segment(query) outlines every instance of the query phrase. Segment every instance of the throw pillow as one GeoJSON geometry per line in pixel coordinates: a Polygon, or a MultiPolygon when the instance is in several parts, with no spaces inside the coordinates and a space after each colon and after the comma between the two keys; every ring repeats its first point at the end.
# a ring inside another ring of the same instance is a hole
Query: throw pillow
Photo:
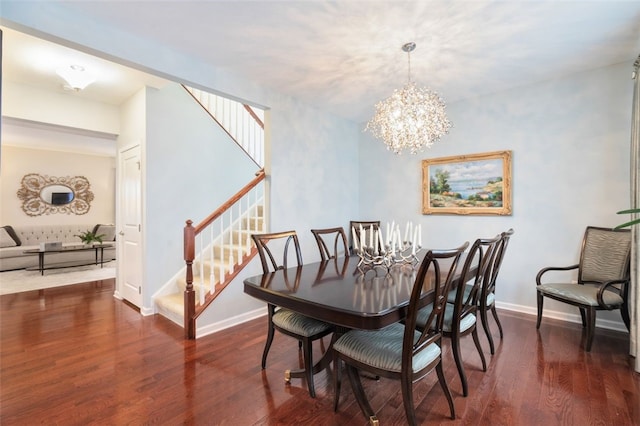
{"type": "Polygon", "coordinates": [[[20,246],[21,242],[17,235],[11,226],[5,226],[0,228],[0,248],[20,246]]]}
{"type": "Polygon", "coordinates": [[[102,238],[103,242],[114,241],[116,236],[115,231],[115,225],[99,224],[95,226],[93,231],[95,235],[99,235],[103,234],[105,236],[102,238]]]}

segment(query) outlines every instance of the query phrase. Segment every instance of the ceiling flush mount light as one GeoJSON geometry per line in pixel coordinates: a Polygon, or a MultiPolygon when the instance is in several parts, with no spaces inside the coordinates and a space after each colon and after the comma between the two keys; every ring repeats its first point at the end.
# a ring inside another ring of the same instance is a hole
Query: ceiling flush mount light
{"type": "Polygon", "coordinates": [[[82,90],[95,81],[95,78],[85,70],[85,68],[79,65],[72,65],[59,69],[55,72],[64,79],[66,83],[65,87],[73,90],[78,91],[82,90]]]}
{"type": "Polygon", "coordinates": [[[399,154],[405,149],[414,154],[421,151],[423,147],[430,147],[450,130],[451,124],[446,114],[444,100],[435,92],[429,89],[417,87],[411,80],[411,69],[410,54],[416,47],[415,43],[411,42],[403,45],[402,50],[408,54],[408,83],[400,90],[394,90],[392,96],[376,104],[376,111],[374,116],[367,124],[365,130],[370,130],[375,137],[381,139],[387,145],[387,149],[399,154]]]}

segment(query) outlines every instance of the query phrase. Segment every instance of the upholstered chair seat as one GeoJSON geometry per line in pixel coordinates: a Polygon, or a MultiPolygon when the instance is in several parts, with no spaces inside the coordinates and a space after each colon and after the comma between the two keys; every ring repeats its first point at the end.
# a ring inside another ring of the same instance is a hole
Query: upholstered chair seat
{"type": "Polygon", "coordinates": [[[288,309],[281,308],[276,311],[272,317],[273,324],[280,328],[300,336],[309,337],[319,334],[332,328],[329,324],[306,316],[290,310],[288,309]]]}
{"type": "MultiPolygon", "coordinates": [[[[486,306],[492,306],[495,301],[495,295],[492,291],[486,295],[486,306]]],[[[464,299],[468,298],[470,294],[474,287],[470,285],[466,285],[464,291],[464,299]]],[[[449,292],[448,303],[455,303],[456,290],[449,292]]],[[[481,300],[479,298],[478,302],[478,306],[482,305],[481,304],[481,300]]]]}
{"type": "MultiPolygon", "coordinates": [[[[599,306],[598,295],[602,284],[585,284],[579,285],[568,283],[546,283],[537,287],[537,291],[546,295],[554,295],[570,301],[584,305],[595,306],[599,306]]],[[[617,287],[615,292],[607,290],[603,292],[603,300],[606,305],[614,307],[622,305],[624,301],[617,287]]]]}
{"type": "MultiPolygon", "coordinates": [[[[445,310],[443,322],[442,331],[449,333],[453,332],[454,305],[448,302],[445,310]]],[[[419,328],[424,327],[432,310],[432,304],[418,311],[416,323],[419,328]]],[[[460,324],[460,333],[463,333],[472,327],[473,327],[476,322],[476,318],[475,314],[469,314],[461,319],[460,324]]]]}
{"type": "MultiPolygon", "coordinates": [[[[361,363],[375,368],[401,373],[403,341],[405,328],[401,323],[395,323],[382,329],[374,331],[353,330],[337,340],[334,345],[334,349],[361,363]]],[[[428,347],[415,355],[412,360],[412,367],[413,373],[422,370],[440,356],[441,350],[437,343],[431,343],[428,347]]],[[[419,339],[420,333],[416,330],[414,342],[419,339]]]]}

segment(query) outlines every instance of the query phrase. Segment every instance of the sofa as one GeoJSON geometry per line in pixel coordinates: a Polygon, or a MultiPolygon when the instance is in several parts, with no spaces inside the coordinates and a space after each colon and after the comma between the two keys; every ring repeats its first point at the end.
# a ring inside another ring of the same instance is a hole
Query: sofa
{"type": "MultiPolygon", "coordinates": [[[[89,225],[53,225],[31,226],[4,226],[0,228],[0,271],[6,271],[34,267],[38,267],[38,253],[25,254],[24,251],[34,249],[40,249],[41,243],[61,242],[63,246],[81,246],[82,242],[78,235],[87,231],[92,231],[98,235],[103,234],[102,243],[114,242],[116,236],[115,225],[109,224],[98,224],[93,226],[89,225]]],[[[90,263],[95,262],[95,250],[78,251],[55,253],[45,255],[45,266],[55,263],[67,262],[90,263]]],[[[114,260],[116,256],[115,243],[104,249],[104,261],[114,260]]]]}

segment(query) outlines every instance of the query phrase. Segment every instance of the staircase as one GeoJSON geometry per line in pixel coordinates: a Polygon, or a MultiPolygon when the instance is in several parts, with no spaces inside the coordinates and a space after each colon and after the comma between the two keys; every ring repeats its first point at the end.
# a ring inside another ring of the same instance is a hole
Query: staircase
{"type": "MultiPolygon", "coordinates": [[[[250,234],[264,232],[264,204],[256,204],[254,209],[233,226],[228,226],[219,235],[212,231],[221,224],[215,222],[197,235],[195,252],[200,254],[194,259],[192,268],[193,274],[192,284],[195,295],[195,303],[196,311],[203,311],[224,288],[231,283],[232,279],[255,254],[255,248],[250,234]],[[209,237],[216,235],[213,239],[209,237]]],[[[158,312],[182,327],[185,322],[184,295],[187,288],[186,266],[175,280],[175,292],[154,298],[158,312]]]]}
{"type": "Polygon", "coordinates": [[[246,105],[189,87],[183,86],[211,117],[229,136],[260,168],[250,182],[200,223],[194,226],[192,220],[187,220],[184,230],[184,256],[186,265],[154,298],[157,312],[185,328],[185,337],[195,339],[195,320],[233,280],[240,271],[257,253],[251,237],[252,233],[266,232],[265,175],[263,168],[264,162],[264,127],[261,113],[246,105]]]}

